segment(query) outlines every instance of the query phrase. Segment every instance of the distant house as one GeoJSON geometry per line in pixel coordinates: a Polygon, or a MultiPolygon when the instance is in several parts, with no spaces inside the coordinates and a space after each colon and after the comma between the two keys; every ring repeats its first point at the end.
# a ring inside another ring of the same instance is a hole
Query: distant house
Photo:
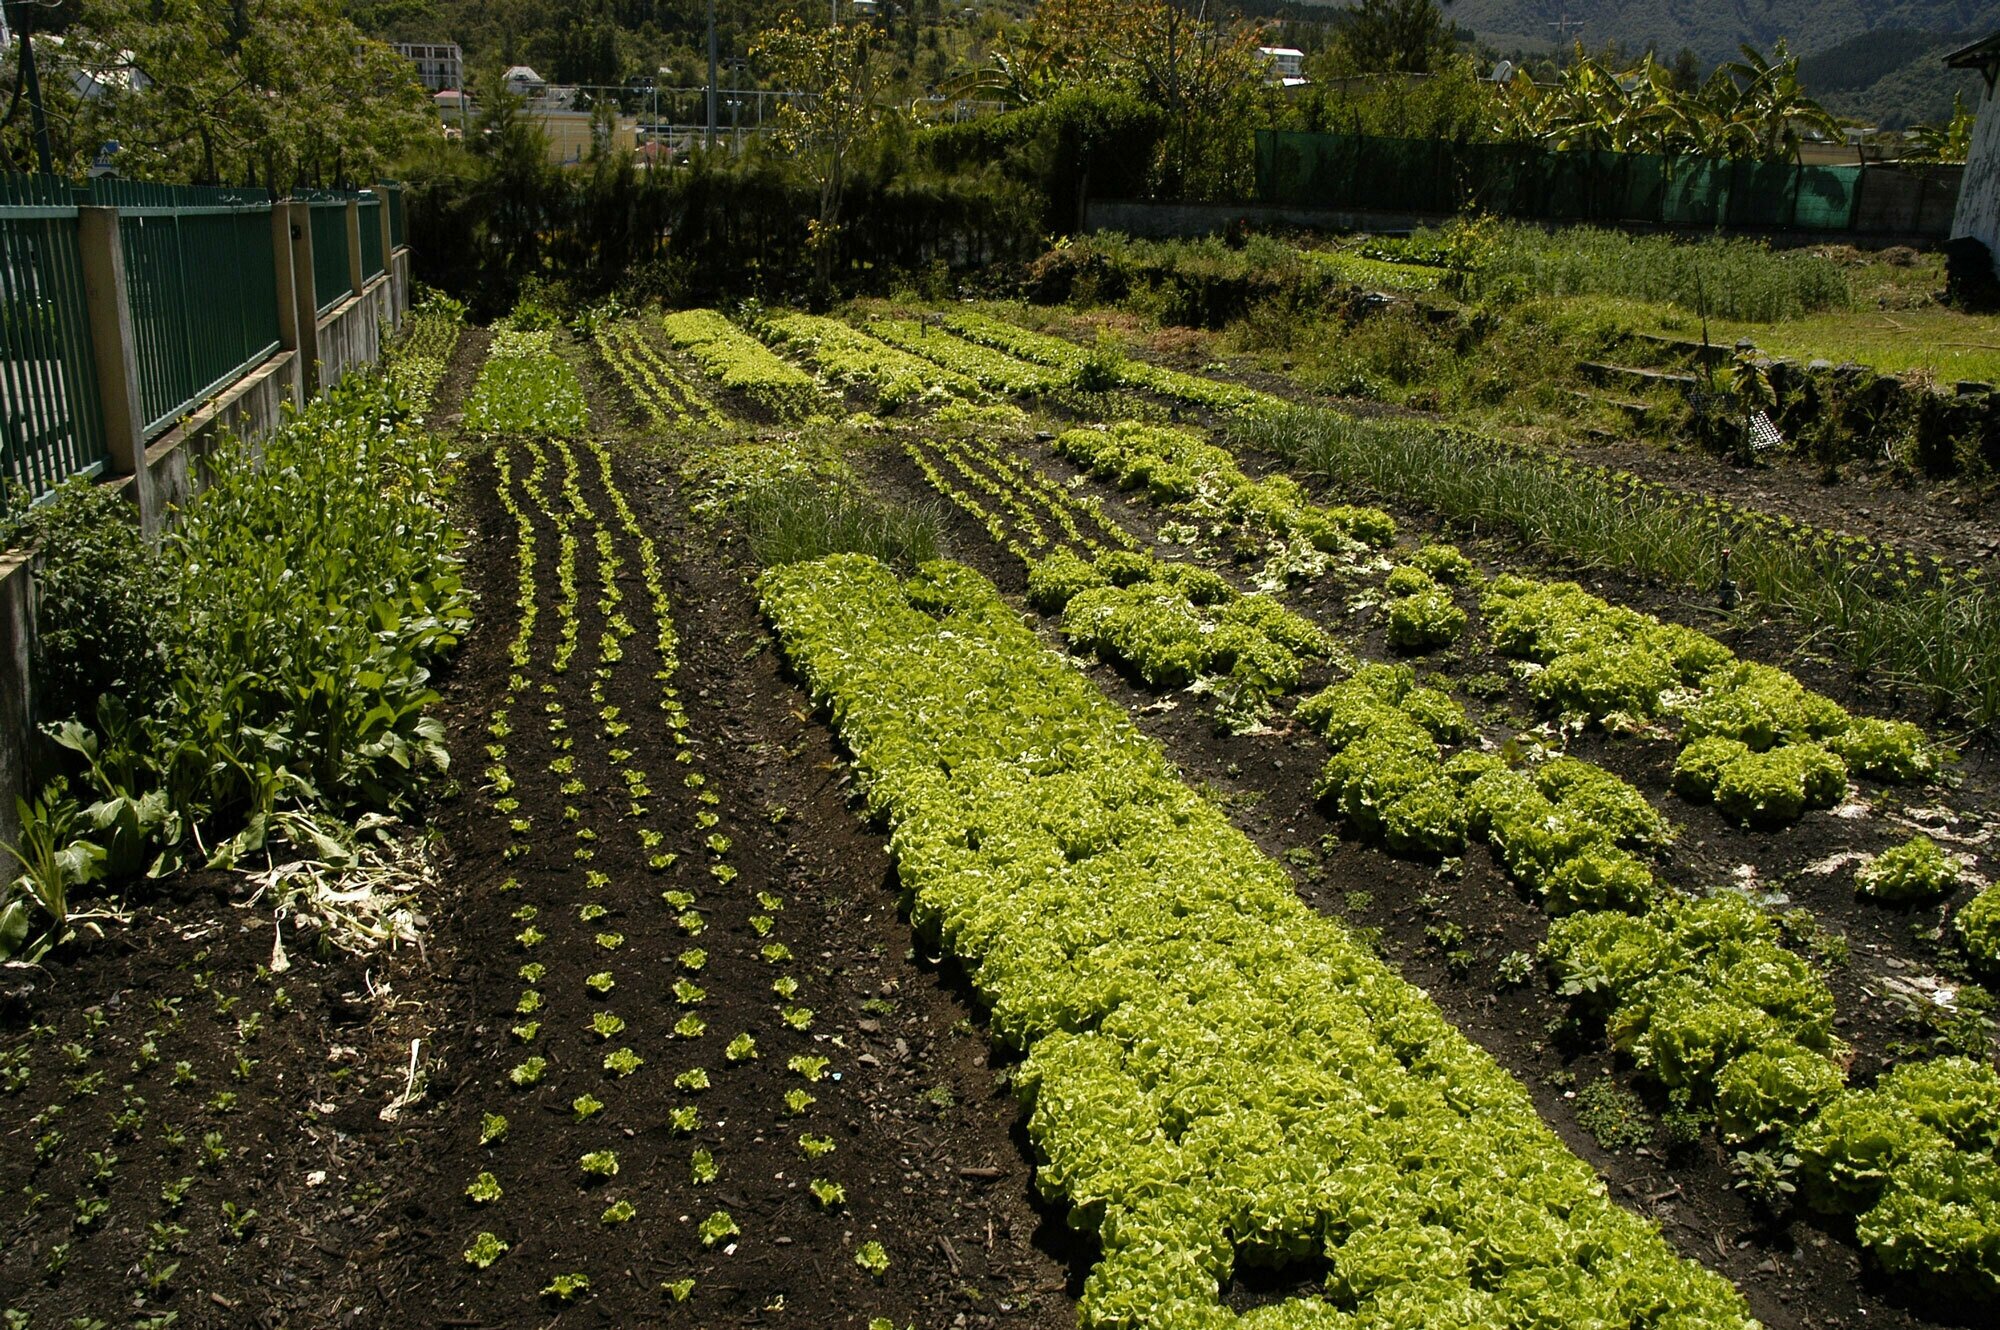
{"type": "Polygon", "coordinates": [[[1265,68],[1267,81],[1286,87],[1300,86],[1307,82],[1303,72],[1304,52],[1296,48],[1284,47],[1259,47],[1258,55],[1265,68]]]}
{"type": "Polygon", "coordinates": [[[509,68],[503,76],[503,85],[510,94],[527,99],[539,99],[547,89],[547,82],[529,66],[518,65],[509,68]]]}
{"type": "Polygon", "coordinates": [[[1985,91],[1981,99],[1958,198],[1952,234],[1954,240],[1967,236],[1985,245],[1994,263],[1995,274],[2000,275],[2000,109],[1996,109],[1996,80],[2000,80],[2000,32],[1946,56],[1946,64],[1951,68],[1977,70],[1983,75],[1985,91]]]}
{"type": "Polygon", "coordinates": [[[414,64],[419,79],[427,90],[433,93],[464,88],[464,68],[462,50],[456,43],[400,43],[393,43],[393,49],[414,64]]]}

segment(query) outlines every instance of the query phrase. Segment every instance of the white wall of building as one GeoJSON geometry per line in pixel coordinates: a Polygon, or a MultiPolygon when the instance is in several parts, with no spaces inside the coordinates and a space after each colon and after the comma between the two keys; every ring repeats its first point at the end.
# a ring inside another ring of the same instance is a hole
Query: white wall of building
{"type": "Polygon", "coordinates": [[[1983,242],[1995,257],[1996,274],[2000,274],[2000,97],[1989,87],[1980,104],[1954,219],[1953,237],[1970,236],[1983,242]]]}

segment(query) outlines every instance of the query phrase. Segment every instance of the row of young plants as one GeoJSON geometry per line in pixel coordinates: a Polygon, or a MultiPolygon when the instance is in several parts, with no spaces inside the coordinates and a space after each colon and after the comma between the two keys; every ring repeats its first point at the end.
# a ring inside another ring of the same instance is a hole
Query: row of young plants
{"type": "MultiPolygon", "coordinates": [[[[497,1216],[510,1195],[546,1206],[572,1188],[600,1212],[602,1231],[661,1231],[660,1204],[704,1212],[692,1233],[702,1251],[732,1250],[745,1233],[717,1189],[741,1186],[724,1140],[705,1120],[702,1096],[796,1043],[786,1067],[795,1083],[774,1096],[773,1118],[792,1125],[813,1205],[832,1212],[846,1207],[846,1189],[826,1162],[837,1142],[813,1127],[813,1087],[829,1074],[781,926],[785,897],[770,887],[742,886],[723,821],[728,809],[697,758],[678,686],[679,650],[660,553],[620,486],[609,450],[557,442],[551,451],[523,444],[532,466],[517,485],[511,449],[496,454],[499,499],[515,525],[519,627],[510,649],[510,687],[489,717],[486,780],[495,813],[510,820],[506,861],[519,870],[500,889],[515,905],[520,991],[507,1018],[519,1060],[494,1071],[495,1110],[482,1114],[478,1137],[494,1164],[466,1182],[467,1205],[497,1216]],[[767,1012],[778,1034],[742,1027],[725,1041],[708,1012],[708,975],[731,960],[717,915],[743,915],[759,965],[769,970],[767,1012]],[[659,1188],[661,1159],[620,1157],[620,1138],[658,1128],[690,1145],[683,1181],[659,1188]],[[520,1139],[524,1124],[539,1142],[546,1115],[511,1121],[505,1101],[525,1097],[566,1117],[556,1158],[520,1139]],[[656,685],[658,719],[623,714],[611,695],[614,682],[643,669],[656,685]],[[555,635],[538,644],[541,551],[548,536],[556,546],[555,635]],[[559,827],[535,827],[522,815],[522,792],[550,784],[562,809],[559,827]],[[547,752],[539,772],[524,765],[518,717],[539,717],[547,752]],[[667,1059],[687,1063],[670,1075],[674,1103],[661,1123],[644,1122],[639,1108],[660,1090],[667,1059]],[[592,647],[581,628],[593,568],[598,632],[592,647]],[[671,957],[629,944],[628,933],[657,945],[677,935],[681,949],[671,957]],[[629,604],[624,591],[634,561],[647,603],[629,604]],[[590,715],[569,715],[579,675],[585,678],[590,715]],[[585,483],[604,496],[608,521],[585,496],[585,483]],[[672,767],[651,771],[647,758],[671,752],[672,767]],[[640,620],[654,621],[650,646],[640,645],[640,620]],[[662,1198],[691,1187],[696,1204],[662,1198]],[[580,992],[555,984],[581,975],[580,992]],[[581,895],[567,878],[582,873],[581,895]],[[564,1181],[538,1177],[554,1167],[564,1181]]],[[[468,1265],[487,1270],[512,1250],[507,1226],[483,1215],[463,1254],[468,1265]]],[[[546,1300],[565,1304],[590,1292],[592,1272],[565,1256],[541,1287],[546,1300]]],[[[659,1285],[668,1304],[687,1302],[699,1292],[694,1273],[681,1273],[659,1285]]],[[[879,1278],[890,1258],[873,1240],[855,1247],[854,1262],[879,1278]]],[[[595,1272],[601,1281],[632,1261],[613,1247],[595,1272]]]]}
{"type": "Polygon", "coordinates": [[[1180,403],[1226,415],[1256,417],[1278,413],[1290,405],[1281,398],[1233,383],[1192,375],[1128,357],[1112,346],[1084,347],[1061,337],[1037,332],[977,311],[955,311],[942,315],[944,327],[970,341],[1061,372],[1071,386],[1094,392],[1121,387],[1151,392],[1180,403]]]}
{"type": "Polygon", "coordinates": [[[485,363],[467,401],[462,428],[474,433],[577,437],[588,428],[588,411],[582,386],[571,364],[556,350],[553,329],[519,330],[504,328],[495,333],[485,363]]]}
{"type": "MultiPolygon", "coordinates": [[[[1958,1060],[1933,1073],[1909,1073],[1861,1096],[1917,1124],[1893,1148],[1901,1169],[1882,1169],[1869,1186],[1829,1187],[1826,1178],[1853,1174],[1870,1147],[1855,1131],[1870,1116],[1846,1109],[1845,1045],[1832,1035],[1833,997],[1812,965],[1783,946],[1774,920],[1739,894],[1663,898],[1645,858],[1673,835],[1669,823],[1626,781],[1569,756],[1517,771],[1498,754],[1470,746],[1447,758],[1442,747],[1476,738],[1461,706],[1399,666],[1369,665],[1298,706],[1297,717],[1326,735],[1334,749],[1318,791],[1352,829],[1396,853],[1432,859],[1459,854],[1468,838],[1486,839],[1510,874],[1562,915],[1543,951],[1565,992],[1606,1023],[1607,1038],[1671,1095],[1678,1113],[1712,1116],[1748,1161],[1774,1157],[1810,1141],[1807,1197],[1823,1209],[1865,1215],[1856,1230],[1886,1268],[1990,1288],[2000,1275],[1986,1248],[1991,1224],[1952,1207],[1983,1208],[2000,1196],[2000,1172],[1979,1127],[1939,1126],[1922,1101],[1946,1084],[1979,1123],[2000,1119],[2000,1083],[1988,1068],[1958,1060]],[[1954,1168],[1939,1174],[1936,1159],[1945,1148],[1958,1150],[1954,1168]]],[[[1557,701],[1645,671],[1632,660],[1648,651],[1707,669],[1707,688],[1683,689],[1691,730],[1739,750],[1781,753],[1784,740],[1814,734],[1854,755],[1857,770],[1893,779],[1918,779],[1934,770],[1934,756],[1915,726],[1854,717],[1777,670],[1734,662],[1718,642],[1589,597],[1573,584],[1544,584],[1509,575],[1491,585],[1486,605],[1498,649],[1550,646],[1530,684],[1536,697],[1557,701]],[[1600,664],[1561,671],[1557,643],[1588,654],[1595,633],[1622,633],[1617,649],[1596,645],[1600,664]],[[1507,618],[1527,600],[1543,608],[1507,618]]],[[[1391,645],[1416,650],[1436,643],[1398,633],[1398,609],[1429,600],[1457,617],[1437,641],[1456,639],[1467,623],[1445,589],[1478,581],[1473,565],[1454,548],[1423,546],[1385,578],[1391,645]]],[[[1924,837],[1883,853],[1860,877],[1862,891],[1892,899],[1950,889],[1959,871],[1924,837]]],[[[1795,813],[1787,784],[1755,805],[1760,814],[1795,813]]],[[[1966,910],[1982,938],[1995,887],[1966,910]]],[[[1142,467],[1111,465],[1100,472],[1128,484],[1146,481],[1142,467]]],[[[1172,475],[1147,491],[1164,505],[1184,489],[1172,475]]],[[[1065,439],[1055,446],[1086,465],[1101,456],[1065,439]]],[[[1846,767],[1827,749],[1814,749],[1837,767],[1838,793],[1846,791],[1846,767]]]]}
{"type": "Polygon", "coordinates": [[[253,1127],[245,1116],[290,1089],[266,1067],[269,1043],[284,1044],[289,1023],[303,1019],[287,986],[267,969],[230,975],[207,947],[194,951],[174,993],[156,991],[123,1003],[100,1003],[30,1023],[0,1044],[0,1103],[15,1117],[10,1131],[18,1142],[0,1172],[11,1200],[8,1249],[0,1257],[0,1323],[27,1326],[35,1302],[66,1308],[75,1317],[62,1324],[169,1326],[181,1316],[173,1304],[201,1285],[200,1271],[227,1264],[266,1228],[253,1177],[264,1131],[291,1124],[280,1114],[253,1127]],[[100,1304],[74,1285],[87,1272],[120,1271],[123,1277],[91,1279],[100,1304]]]}
{"type": "Polygon", "coordinates": [[[654,426],[665,431],[696,425],[722,429],[729,424],[728,418],[688,383],[651,342],[643,319],[629,318],[596,320],[591,333],[598,354],[654,426]]]}
{"type": "Polygon", "coordinates": [[[771,342],[798,350],[830,381],[871,391],[883,411],[895,411],[917,402],[943,403],[954,398],[978,399],[984,396],[979,382],[897,348],[836,319],[802,313],[790,312],[768,315],[757,322],[758,331],[771,342]]]}
{"type": "Polygon", "coordinates": [[[464,329],[467,306],[440,292],[428,291],[410,311],[403,332],[384,353],[384,371],[402,397],[426,410],[452,359],[464,329]]]}
{"type": "Polygon", "coordinates": [[[1918,690],[1937,706],[1984,728],[2000,718],[2000,606],[1985,578],[1866,541],[1526,449],[1517,449],[1464,431],[1420,422],[1359,420],[1327,409],[1298,408],[1235,426],[1237,440],[1289,461],[1345,490],[1359,489],[1431,509],[1447,520],[1511,529],[1533,546],[1591,567],[1713,591],[1726,584],[1810,627],[1815,641],[1862,677],[1918,690]]]}
{"type": "Polygon", "coordinates": [[[869,319],[866,330],[880,341],[928,361],[952,375],[977,384],[991,392],[1008,396],[1043,397],[1070,386],[1071,376],[1063,371],[1012,356],[950,333],[935,316],[927,316],[920,321],[892,318],[869,319]]]}
{"type": "Polygon", "coordinates": [[[783,647],[856,754],[872,808],[895,824],[893,844],[912,921],[964,963],[1002,1038],[1028,1052],[1016,1082],[1034,1105],[1029,1130],[1042,1161],[1037,1180],[1101,1246],[1082,1301],[1085,1325],[1425,1326],[1444,1324],[1750,1325],[1743,1303],[1724,1281],[1671,1254],[1655,1230],[1604,1198],[1602,1183],[1542,1125],[1524,1091],[1342,928],[1301,904],[1284,872],[1177,779],[1164,755],[1086,681],[1046,650],[984,579],[956,565],[932,564],[905,584],[873,559],[842,556],[768,571],[758,585],[783,647]],[[1321,1258],[1330,1272],[1322,1298],[1294,1298],[1238,1315],[1217,1295],[1236,1267],[1321,1258]]]}
{"type": "Polygon", "coordinates": [[[904,450],[935,491],[985,528],[996,543],[1021,559],[1028,572],[1028,600],[1041,613],[1060,617],[1061,630],[1075,647],[1128,670],[1155,688],[1193,684],[1217,696],[1225,715],[1253,724],[1272,700],[1299,687],[1309,662],[1324,660],[1333,648],[1319,629],[1262,594],[1243,594],[1223,576],[1191,564],[1161,562],[1143,550],[1129,533],[1033,467],[986,446],[943,439],[904,450]],[[1085,530],[1084,522],[1110,535],[1110,545],[1085,530]],[[983,500],[960,488],[959,479],[984,493],[983,500]]]}
{"type": "MultiPolygon", "coordinates": [[[[71,894],[85,887],[170,871],[188,859],[227,867],[276,838],[323,847],[316,860],[367,857],[346,826],[366,813],[402,814],[423,781],[448,761],[429,674],[456,646],[471,617],[458,533],[443,504],[453,460],[448,442],[422,428],[415,405],[384,377],[352,376],[256,445],[227,443],[208,470],[209,481],[154,549],[127,519],[121,496],[81,484],[36,519],[41,559],[37,685],[59,773],[23,809],[18,876],[0,894],[0,953],[60,942],[71,919],[71,894]]],[[[302,901],[289,886],[275,903],[326,929],[340,945],[368,945],[404,930],[384,917],[402,908],[357,889],[352,909],[322,892],[302,901]]]]}
{"type": "Polygon", "coordinates": [[[713,309],[692,309],[665,314],[659,323],[668,341],[695,362],[703,372],[729,390],[739,393],[783,422],[804,420],[828,410],[829,401],[811,376],[782,358],[713,309]]]}

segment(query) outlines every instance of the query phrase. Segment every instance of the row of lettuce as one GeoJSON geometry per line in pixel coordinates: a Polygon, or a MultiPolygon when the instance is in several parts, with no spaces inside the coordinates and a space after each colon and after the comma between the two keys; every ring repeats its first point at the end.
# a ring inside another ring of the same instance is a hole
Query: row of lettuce
{"type": "Polygon", "coordinates": [[[338,844],[343,825],[364,814],[404,812],[424,778],[447,763],[430,671],[455,648],[472,615],[462,575],[461,539],[442,502],[452,474],[450,445],[421,421],[459,338],[463,310],[442,300],[416,310],[411,335],[388,355],[384,374],[353,375],[256,444],[228,440],[203,469],[208,481],[153,548],[126,517],[123,497],[83,481],[42,510],[30,534],[42,558],[36,682],[55,775],[22,809],[18,875],[0,897],[0,954],[39,951],[62,940],[76,921],[71,894],[96,884],[170,870],[185,859],[231,864],[286,827],[296,838],[308,822],[338,844]]]}

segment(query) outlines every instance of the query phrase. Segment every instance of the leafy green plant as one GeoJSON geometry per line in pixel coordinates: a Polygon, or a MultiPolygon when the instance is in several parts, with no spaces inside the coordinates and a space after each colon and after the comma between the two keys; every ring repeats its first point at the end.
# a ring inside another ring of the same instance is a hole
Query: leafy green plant
{"type": "Polygon", "coordinates": [[[480,1232],[463,1254],[466,1263],[482,1270],[489,1268],[509,1249],[510,1244],[491,1232],[480,1232]]]}
{"type": "Polygon", "coordinates": [[[705,1217],[697,1227],[697,1234],[704,1246],[712,1247],[725,1239],[740,1236],[741,1231],[733,1217],[727,1211],[718,1210],[705,1217]]]}
{"type": "Polygon", "coordinates": [[[890,1265],[890,1259],[887,1252],[880,1242],[871,1240],[861,1244],[854,1257],[855,1264],[877,1279],[885,1275],[890,1265]]]}
{"type": "Polygon", "coordinates": [[[1861,894],[1882,901],[1901,902],[1933,898],[1948,892],[1955,886],[1960,874],[1960,866],[1927,836],[1917,834],[1907,841],[1883,851],[1856,874],[1856,885],[1861,894]]]}

